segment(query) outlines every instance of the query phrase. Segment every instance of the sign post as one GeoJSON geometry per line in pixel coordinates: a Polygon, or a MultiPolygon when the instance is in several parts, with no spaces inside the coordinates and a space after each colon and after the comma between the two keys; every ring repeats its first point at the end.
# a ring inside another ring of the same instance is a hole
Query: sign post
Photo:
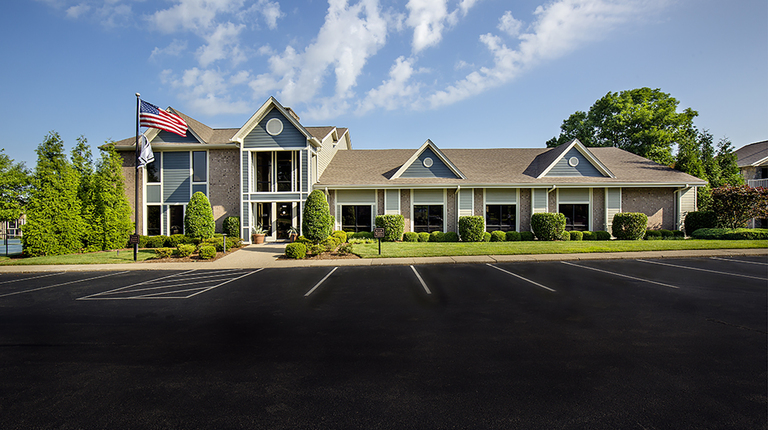
{"type": "Polygon", "coordinates": [[[378,239],[379,249],[379,255],[381,255],[381,240],[384,236],[384,228],[374,228],[374,238],[378,239]]]}

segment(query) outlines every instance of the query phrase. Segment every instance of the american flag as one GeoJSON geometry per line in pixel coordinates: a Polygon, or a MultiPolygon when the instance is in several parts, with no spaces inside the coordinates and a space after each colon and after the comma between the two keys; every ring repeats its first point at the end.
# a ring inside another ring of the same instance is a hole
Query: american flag
{"type": "Polygon", "coordinates": [[[187,126],[186,122],[179,116],[160,109],[156,106],[141,99],[140,104],[140,125],[144,127],[150,127],[174,133],[182,136],[186,136],[187,126]]]}

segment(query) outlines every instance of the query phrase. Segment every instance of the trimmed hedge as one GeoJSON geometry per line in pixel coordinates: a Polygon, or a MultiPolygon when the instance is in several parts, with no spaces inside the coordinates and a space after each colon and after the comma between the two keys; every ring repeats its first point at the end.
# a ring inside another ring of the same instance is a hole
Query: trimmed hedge
{"type": "Polygon", "coordinates": [[[590,231],[583,231],[582,234],[582,240],[586,241],[595,240],[594,232],[590,231]]]}
{"type": "Polygon", "coordinates": [[[285,257],[293,259],[305,259],[307,252],[307,248],[303,243],[296,242],[286,245],[285,252],[285,257]]]}
{"type": "Polygon", "coordinates": [[[522,231],[524,232],[520,232],[520,240],[523,241],[533,241],[535,238],[534,234],[532,232],[528,231],[522,231]]]}
{"type": "Polygon", "coordinates": [[[332,236],[337,238],[338,240],[339,238],[340,243],[344,243],[348,241],[348,236],[346,232],[339,230],[337,230],[332,232],[332,236]]]}
{"type": "Polygon", "coordinates": [[[341,243],[338,238],[333,236],[329,236],[324,240],[320,243],[325,247],[325,251],[330,252],[334,251],[337,247],[338,248],[341,243]]]}
{"type": "Polygon", "coordinates": [[[357,233],[352,233],[350,236],[348,233],[347,238],[350,239],[374,239],[374,236],[372,232],[355,232],[357,233]]]}
{"type": "Polygon", "coordinates": [[[768,240],[768,229],[757,228],[753,229],[743,228],[734,229],[718,228],[704,228],[694,231],[692,237],[696,239],[714,239],[737,240],[768,240]]]}
{"type": "Polygon", "coordinates": [[[502,242],[506,241],[506,233],[502,231],[492,231],[491,234],[491,242],[502,242]]]}
{"type": "Polygon", "coordinates": [[[241,233],[240,232],[240,218],[235,216],[231,216],[224,219],[223,225],[223,230],[227,237],[240,238],[241,233]]]}
{"type": "Polygon", "coordinates": [[[557,240],[562,238],[566,223],[566,218],[564,214],[560,213],[536,213],[531,216],[531,227],[536,237],[540,240],[557,240]]]}
{"type": "Polygon", "coordinates": [[[564,231],[561,236],[560,240],[565,241],[569,241],[571,240],[571,236],[569,231],[564,231]]]}
{"type": "Polygon", "coordinates": [[[702,228],[717,228],[717,219],[716,214],[712,211],[694,211],[687,214],[684,220],[685,235],[692,236],[695,231],[702,228]]]}
{"type": "Polygon", "coordinates": [[[624,213],[618,213],[614,215],[612,229],[613,236],[620,240],[638,240],[643,238],[647,229],[647,224],[648,218],[646,214],[634,212],[626,212],[624,213]]]}
{"type": "Polygon", "coordinates": [[[579,231],[570,231],[570,240],[575,241],[582,241],[583,239],[583,232],[579,231]]]}
{"type": "Polygon", "coordinates": [[[520,241],[521,239],[521,235],[519,232],[515,231],[507,231],[505,234],[505,240],[508,241],[520,241]]]}
{"type": "Polygon", "coordinates": [[[400,241],[402,238],[404,230],[404,215],[397,215],[391,214],[389,215],[379,215],[375,217],[375,226],[378,228],[384,228],[384,236],[383,240],[391,242],[400,241]]]}
{"type": "Polygon", "coordinates": [[[405,234],[404,232],[404,236],[403,240],[407,242],[418,242],[419,240],[419,234],[414,232],[406,232],[405,234]]]}
{"type": "Polygon", "coordinates": [[[430,233],[429,234],[429,242],[443,242],[444,240],[444,233],[439,231],[434,231],[430,233]]]}
{"type": "Polygon", "coordinates": [[[461,241],[468,242],[478,242],[483,240],[483,234],[485,229],[484,218],[481,216],[461,216],[459,219],[459,234],[461,241]]]}
{"type": "Polygon", "coordinates": [[[459,241],[459,237],[457,233],[455,232],[446,232],[448,233],[444,233],[443,240],[445,242],[457,242],[459,241]]]}
{"type": "Polygon", "coordinates": [[[201,192],[195,192],[188,203],[184,216],[184,225],[185,233],[188,237],[205,239],[213,236],[215,231],[215,222],[209,199],[201,192]]]}
{"type": "Polygon", "coordinates": [[[488,232],[484,232],[483,235],[483,242],[490,242],[491,238],[491,233],[488,232]]]}
{"type": "Polygon", "coordinates": [[[334,220],[330,214],[329,205],[325,195],[321,190],[314,190],[309,195],[304,205],[302,220],[302,230],[305,237],[315,243],[321,242],[331,234],[333,228],[334,220]]]}
{"type": "Polygon", "coordinates": [[[211,245],[205,245],[201,246],[198,252],[201,259],[211,259],[215,258],[217,252],[216,247],[215,247],[211,245]]]}
{"type": "Polygon", "coordinates": [[[166,247],[160,247],[155,249],[155,253],[158,258],[166,258],[171,257],[174,253],[175,249],[174,248],[166,247]]]}
{"type": "Polygon", "coordinates": [[[609,240],[611,239],[611,235],[609,232],[605,231],[595,231],[597,232],[593,232],[593,240],[601,241],[604,240],[609,240]]]}
{"type": "Polygon", "coordinates": [[[418,241],[421,242],[429,242],[430,240],[430,233],[425,232],[422,232],[418,233],[418,241]]]}
{"type": "Polygon", "coordinates": [[[189,244],[182,244],[184,243],[177,245],[177,250],[176,254],[180,257],[187,257],[191,255],[195,250],[196,249],[195,245],[189,244]]]}

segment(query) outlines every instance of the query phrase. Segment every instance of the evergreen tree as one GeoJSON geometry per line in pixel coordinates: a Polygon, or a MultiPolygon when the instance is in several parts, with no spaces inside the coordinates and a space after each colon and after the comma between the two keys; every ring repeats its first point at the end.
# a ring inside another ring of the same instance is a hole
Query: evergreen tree
{"type": "Polygon", "coordinates": [[[84,136],[77,137],[77,145],[71,150],[71,161],[73,169],[78,177],[78,187],[77,196],[80,202],[81,207],[80,212],[82,220],[87,227],[83,232],[81,239],[83,243],[83,250],[87,252],[102,250],[103,225],[101,220],[96,212],[95,177],[92,156],[92,152],[84,136]]]}
{"type": "Polygon", "coordinates": [[[212,209],[208,198],[201,192],[194,193],[187,206],[184,221],[185,233],[187,237],[206,239],[214,236],[215,229],[215,221],[213,217],[212,209]]]}
{"type": "Polygon", "coordinates": [[[20,218],[23,213],[24,207],[28,199],[30,174],[22,162],[16,163],[4,153],[4,148],[0,152],[0,221],[14,221],[20,218]]]}
{"type": "Polygon", "coordinates": [[[732,144],[728,138],[721,138],[717,145],[718,150],[717,151],[716,160],[719,167],[721,184],[718,186],[726,185],[735,186],[744,185],[744,180],[740,173],[737,161],[737,156],[734,151],[732,144]]]}
{"type": "Polygon", "coordinates": [[[330,210],[328,202],[324,193],[319,190],[314,190],[309,195],[304,205],[302,220],[302,230],[305,237],[315,243],[319,243],[325,239],[331,234],[333,227],[333,218],[330,214],[330,210]]]}
{"type": "Polygon", "coordinates": [[[67,254],[80,251],[83,245],[81,240],[85,227],[81,214],[81,206],[78,197],[79,185],[78,174],[65,156],[63,143],[58,133],[50,132],[36,150],[38,159],[32,181],[30,200],[26,210],[27,221],[23,228],[23,241],[24,252],[30,256],[67,254]]]}
{"type": "Polygon", "coordinates": [[[122,173],[122,158],[116,151],[112,142],[107,142],[101,149],[101,159],[98,164],[94,177],[94,214],[101,224],[99,230],[101,235],[99,243],[102,250],[120,249],[126,246],[128,239],[134,228],[131,220],[132,210],[125,195],[124,180],[122,173]]]}

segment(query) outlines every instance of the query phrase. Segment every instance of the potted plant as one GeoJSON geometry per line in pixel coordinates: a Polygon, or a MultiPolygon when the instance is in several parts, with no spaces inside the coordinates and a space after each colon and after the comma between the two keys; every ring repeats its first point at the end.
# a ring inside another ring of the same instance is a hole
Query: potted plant
{"type": "Polygon", "coordinates": [[[266,234],[266,230],[263,229],[261,225],[258,225],[252,228],[252,243],[255,244],[260,244],[264,243],[265,238],[266,234]]]}
{"type": "Polygon", "coordinates": [[[292,227],[289,228],[287,232],[290,240],[290,242],[294,242],[297,238],[299,235],[298,229],[297,228],[292,226],[292,227]]]}

